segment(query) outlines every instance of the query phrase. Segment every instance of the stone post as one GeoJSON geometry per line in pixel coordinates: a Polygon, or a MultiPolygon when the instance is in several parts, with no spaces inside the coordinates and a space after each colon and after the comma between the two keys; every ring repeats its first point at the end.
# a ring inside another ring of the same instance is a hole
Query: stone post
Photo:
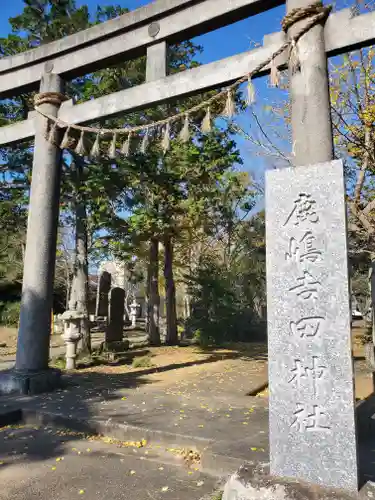
{"type": "MultiPolygon", "coordinates": [[[[289,72],[291,104],[293,149],[294,155],[293,162],[295,166],[314,164],[333,160],[333,147],[327,64],[327,58],[325,50],[324,31],[323,25],[318,24],[302,37],[297,44],[300,67],[298,71],[293,72],[291,68],[289,72]]],[[[308,7],[312,0],[287,0],[287,13],[296,8],[308,7]]],[[[305,20],[297,23],[288,30],[288,37],[292,36],[309,21],[305,20]]]]}
{"type": "MultiPolygon", "coordinates": [[[[23,281],[21,308],[16,360],[16,372],[22,373],[23,377],[38,372],[45,372],[42,377],[48,377],[48,369],[52,303],[59,207],[61,167],[61,151],[57,146],[50,143],[45,137],[47,121],[43,116],[37,115],[35,119],[36,127],[32,176],[23,281]]],[[[40,92],[64,92],[64,84],[61,78],[50,70],[42,76],[40,88],[40,92]]],[[[45,103],[40,106],[41,110],[57,117],[59,105],[45,103]]]]}

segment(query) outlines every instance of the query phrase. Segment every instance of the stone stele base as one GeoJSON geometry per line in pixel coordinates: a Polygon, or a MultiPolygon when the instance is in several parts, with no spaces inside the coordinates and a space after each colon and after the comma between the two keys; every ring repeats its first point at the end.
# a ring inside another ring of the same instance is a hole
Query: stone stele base
{"type": "Polygon", "coordinates": [[[108,341],[103,343],[103,351],[106,352],[111,352],[115,353],[120,352],[124,352],[128,350],[130,345],[129,340],[125,339],[124,339],[120,341],[108,341]]]}
{"type": "Polygon", "coordinates": [[[254,470],[247,469],[245,465],[228,480],[225,486],[222,500],[358,500],[375,499],[375,483],[369,482],[358,492],[351,493],[341,490],[323,488],[305,483],[295,480],[282,479],[260,474],[254,474],[254,470]]]}
{"type": "Polygon", "coordinates": [[[21,372],[14,370],[4,371],[0,373],[0,394],[4,395],[5,394],[15,393],[24,394],[37,394],[54,390],[61,385],[61,372],[55,369],[51,369],[35,372],[21,372]]]}

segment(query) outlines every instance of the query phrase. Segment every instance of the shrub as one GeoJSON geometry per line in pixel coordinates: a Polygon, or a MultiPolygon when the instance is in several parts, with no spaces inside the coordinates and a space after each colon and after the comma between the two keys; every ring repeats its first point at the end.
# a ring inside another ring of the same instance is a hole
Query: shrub
{"type": "Polygon", "coordinates": [[[20,302],[0,302],[0,324],[10,327],[17,327],[19,322],[20,308],[20,302]]]}
{"type": "Polygon", "coordinates": [[[265,339],[265,323],[259,316],[254,305],[254,291],[248,287],[246,281],[230,270],[226,270],[221,266],[214,262],[207,261],[197,268],[194,275],[188,277],[188,281],[192,300],[191,305],[192,313],[186,324],[186,330],[192,333],[195,339],[203,346],[213,344],[220,345],[227,342],[246,342],[265,339]]]}
{"type": "Polygon", "coordinates": [[[152,363],[150,355],[149,357],[147,354],[146,356],[138,357],[134,358],[132,363],[132,367],[135,368],[144,368],[156,366],[152,363]]]}

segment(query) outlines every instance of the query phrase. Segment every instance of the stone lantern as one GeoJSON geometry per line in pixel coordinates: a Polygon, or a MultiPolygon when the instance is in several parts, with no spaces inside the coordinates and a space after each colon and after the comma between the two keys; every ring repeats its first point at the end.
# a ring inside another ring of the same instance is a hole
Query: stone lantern
{"type": "Polygon", "coordinates": [[[134,300],[130,305],[130,316],[132,327],[135,328],[136,326],[136,320],[139,314],[140,306],[135,299],[134,300]]]}
{"type": "Polygon", "coordinates": [[[66,345],[66,369],[70,370],[75,369],[76,365],[76,361],[77,347],[78,342],[82,337],[81,329],[82,321],[85,317],[84,313],[80,311],[67,311],[62,314],[61,318],[64,322],[64,332],[62,335],[66,345]]]}

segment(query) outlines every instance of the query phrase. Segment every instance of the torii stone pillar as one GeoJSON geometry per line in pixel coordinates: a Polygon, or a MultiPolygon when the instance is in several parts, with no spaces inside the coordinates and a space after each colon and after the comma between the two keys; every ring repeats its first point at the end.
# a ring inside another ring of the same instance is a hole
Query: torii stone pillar
{"type": "MultiPolygon", "coordinates": [[[[53,370],[48,370],[52,304],[59,208],[61,167],[61,150],[46,139],[46,118],[37,114],[32,176],[24,267],[21,308],[15,370],[12,374],[12,380],[8,386],[8,390],[19,390],[23,392],[40,392],[52,388],[59,374],[53,370]]],[[[52,73],[52,69],[47,68],[51,70],[42,75],[40,92],[64,92],[64,83],[58,75],[52,73]]],[[[40,110],[57,117],[59,105],[46,103],[40,106],[40,110]]]]}
{"type": "MultiPolygon", "coordinates": [[[[333,147],[327,64],[327,58],[325,49],[324,30],[323,24],[317,24],[297,42],[300,65],[300,71],[293,72],[290,68],[289,74],[290,86],[292,135],[294,156],[291,161],[296,166],[328,162],[333,159],[333,147]]],[[[287,14],[294,9],[307,7],[311,4],[311,0],[287,0],[287,14]]],[[[308,20],[303,20],[292,26],[288,32],[288,36],[292,36],[302,27],[307,24],[308,20]]]]}

